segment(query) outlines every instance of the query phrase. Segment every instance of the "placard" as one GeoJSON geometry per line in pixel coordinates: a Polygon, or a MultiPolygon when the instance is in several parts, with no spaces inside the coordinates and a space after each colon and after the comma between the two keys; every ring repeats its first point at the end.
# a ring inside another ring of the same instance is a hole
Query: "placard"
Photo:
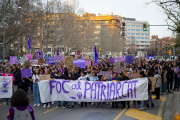
{"type": "Polygon", "coordinates": [[[83,55],[83,58],[86,59],[84,60],[89,59],[89,55],[83,55]]]}
{"type": "Polygon", "coordinates": [[[47,64],[51,64],[56,63],[54,61],[54,57],[47,57],[47,64]]]}
{"type": "Polygon", "coordinates": [[[36,52],[37,58],[43,58],[43,54],[41,50],[37,50],[36,52]]]}
{"type": "Polygon", "coordinates": [[[73,61],[74,65],[76,65],[81,68],[86,68],[85,60],[75,60],[77,61],[73,61]]]}
{"type": "Polygon", "coordinates": [[[125,55],[125,63],[133,64],[134,60],[134,57],[132,56],[125,55]]]}
{"type": "Polygon", "coordinates": [[[68,56],[66,57],[65,58],[65,65],[70,66],[70,65],[74,65],[73,62],[73,57],[72,56],[68,56]]]}
{"type": "Polygon", "coordinates": [[[41,65],[43,65],[44,61],[44,59],[43,58],[39,58],[38,60],[38,64],[41,65]]]}
{"type": "Polygon", "coordinates": [[[21,72],[21,78],[30,77],[32,76],[31,69],[22,69],[21,72]]]}
{"type": "Polygon", "coordinates": [[[105,71],[101,72],[97,75],[103,75],[104,78],[109,80],[112,74],[112,72],[103,72],[105,71]]]}
{"type": "Polygon", "coordinates": [[[29,59],[27,58],[24,54],[20,60],[20,63],[23,64],[29,59]]]}
{"type": "Polygon", "coordinates": [[[119,61],[123,62],[123,57],[116,57],[115,60],[121,60],[119,61]]]}
{"type": "Polygon", "coordinates": [[[54,56],[54,62],[57,62],[64,61],[64,55],[58,55],[54,56]]]}
{"type": "Polygon", "coordinates": [[[31,65],[29,62],[30,61],[26,61],[24,64],[24,66],[27,66],[27,64],[29,68],[31,65]]]}
{"type": "Polygon", "coordinates": [[[27,54],[25,55],[27,58],[27,60],[33,60],[33,55],[31,54],[27,54]]]}
{"type": "Polygon", "coordinates": [[[16,64],[17,56],[10,56],[10,62],[8,63],[12,64],[16,64]]]}
{"type": "Polygon", "coordinates": [[[50,75],[49,74],[47,75],[40,75],[40,80],[49,80],[50,79],[50,75]]]}
{"type": "Polygon", "coordinates": [[[109,58],[108,62],[110,63],[114,63],[115,61],[115,59],[113,58],[109,58]]]}
{"type": "Polygon", "coordinates": [[[32,65],[30,66],[34,66],[38,65],[38,60],[31,60],[28,62],[32,65]]]}
{"type": "Polygon", "coordinates": [[[87,67],[87,65],[91,66],[91,60],[85,60],[85,64],[87,67]]]}

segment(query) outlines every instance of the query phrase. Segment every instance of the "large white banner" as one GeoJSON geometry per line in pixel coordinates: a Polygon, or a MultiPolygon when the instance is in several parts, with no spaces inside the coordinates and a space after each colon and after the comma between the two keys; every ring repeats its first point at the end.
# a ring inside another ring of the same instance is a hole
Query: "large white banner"
{"type": "Polygon", "coordinates": [[[0,98],[11,98],[12,94],[12,89],[13,81],[12,76],[0,76],[0,98]]]}
{"type": "Polygon", "coordinates": [[[99,82],[87,81],[89,82],[83,81],[72,81],[58,80],[56,79],[51,81],[47,80],[42,81],[37,84],[39,84],[39,88],[41,101],[43,103],[53,101],[74,101],[91,102],[116,101],[143,100],[147,100],[148,98],[148,82],[147,78],[139,78],[137,79],[136,79],[125,81],[116,82],[112,81],[104,82],[99,82]]]}

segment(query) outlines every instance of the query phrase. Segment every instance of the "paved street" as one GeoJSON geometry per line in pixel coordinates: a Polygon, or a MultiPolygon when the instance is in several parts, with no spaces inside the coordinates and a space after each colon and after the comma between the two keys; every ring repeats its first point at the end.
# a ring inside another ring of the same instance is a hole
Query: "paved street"
{"type": "MultiPolygon", "coordinates": [[[[35,116],[37,120],[162,120],[163,107],[164,107],[166,101],[166,97],[165,95],[160,97],[162,98],[159,100],[154,100],[154,103],[155,107],[153,108],[148,108],[148,110],[143,111],[139,111],[140,106],[133,107],[133,103],[131,101],[131,108],[129,109],[122,109],[120,108],[112,109],[110,104],[106,105],[105,103],[103,106],[103,108],[97,108],[88,104],[88,108],[79,108],[79,105],[73,109],[65,108],[64,110],[61,106],[61,108],[56,108],[57,102],[49,108],[42,108],[42,104],[41,107],[33,107],[33,108],[35,112],[35,116]]],[[[0,100],[0,111],[1,115],[0,116],[0,120],[5,120],[6,118],[7,113],[10,106],[6,106],[2,104],[6,101],[5,100],[4,98],[1,102],[0,100]]],[[[31,105],[33,105],[33,94],[29,94],[29,97],[31,105]]],[[[155,97],[156,96],[153,96],[153,100],[155,97]]]]}

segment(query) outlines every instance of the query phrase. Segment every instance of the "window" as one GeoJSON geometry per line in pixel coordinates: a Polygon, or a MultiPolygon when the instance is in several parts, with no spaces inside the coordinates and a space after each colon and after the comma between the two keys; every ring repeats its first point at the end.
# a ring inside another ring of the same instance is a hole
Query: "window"
{"type": "Polygon", "coordinates": [[[145,39],[149,39],[149,37],[145,37],[145,39]]]}
{"type": "Polygon", "coordinates": [[[151,43],[149,41],[145,41],[145,43],[151,43]]]}
{"type": "Polygon", "coordinates": [[[129,35],[131,35],[131,33],[126,33],[129,35]]]}
{"type": "Polygon", "coordinates": [[[135,31],[135,29],[131,29],[131,31],[135,31]]]}
{"type": "Polygon", "coordinates": [[[140,33],[136,33],[136,35],[140,35],[140,33]]]}
{"type": "Polygon", "coordinates": [[[128,37],[129,40],[131,37],[128,37]]]}
{"type": "Polygon", "coordinates": [[[136,43],[140,43],[140,41],[136,41],[136,43]]]}
{"type": "Polygon", "coordinates": [[[141,47],[145,47],[145,45],[141,45],[141,47]]]}
{"type": "Polygon", "coordinates": [[[127,25],[127,27],[131,27],[131,25],[127,25]]]}
{"type": "Polygon", "coordinates": [[[149,30],[146,31],[149,32],[149,30]]]}
{"type": "Polygon", "coordinates": [[[122,33],[122,36],[125,36],[125,33],[122,33]]]}
{"type": "Polygon", "coordinates": [[[135,25],[131,25],[131,27],[135,27],[135,25]]]}
{"type": "Polygon", "coordinates": [[[136,31],[140,31],[140,29],[136,29],[136,31]]]}
{"type": "Polygon", "coordinates": [[[149,45],[145,45],[145,47],[149,47],[149,45]]]}
{"type": "Polygon", "coordinates": [[[136,39],[140,39],[140,37],[136,37],[136,39]]]}
{"type": "Polygon", "coordinates": [[[139,26],[135,26],[139,28],[141,27],[139,26]]]}
{"type": "Polygon", "coordinates": [[[144,34],[147,36],[149,36],[149,34],[144,34]]]}
{"type": "Polygon", "coordinates": [[[136,47],[140,47],[140,45],[136,45],[136,47]]]}
{"type": "Polygon", "coordinates": [[[149,28],[149,26],[146,27],[149,28]]]}
{"type": "Polygon", "coordinates": [[[141,37],[141,39],[144,39],[144,37],[141,37]]]}
{"type": "Polygon", "coordinates": [[[128,29],[128,31],[131,31],[131,29],[128,29]]]}
{"type": "Polygon", "coordinates": [[[144,43],[144,41],[141,41],[141,43],[144,43]]]}
{"type": "Polygon", "coordinates": [[[144,35],[144,33],[141,33],[141,35],[144,35]]]}
{"type": "Polygon", "coordinates": [[[124,31],[127,29],[123,28],[123,32],[124,31]]]}
{"type": "Polygon", "coordinates": [[[135,35],[135,33],[131,33],[131,35],[135,35]]]}

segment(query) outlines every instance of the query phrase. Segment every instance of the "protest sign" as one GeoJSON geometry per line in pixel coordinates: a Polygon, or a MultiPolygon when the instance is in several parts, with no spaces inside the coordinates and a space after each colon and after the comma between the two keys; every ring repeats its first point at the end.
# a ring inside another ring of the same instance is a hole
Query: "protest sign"
{"type": "Polygon", "coordinates": [[[115,60],[121,60],[119,61],[123,62],[123,57],[116,57],[115,60]]]}
{"type": "Polygon", "coordinates": [[[87,65],[91,66],[91,60],[85,60],[85,65],[87,65]]]}
{"type": "Polygon", "coordinates": [[[104,78],[109,80],[112,74],[112,72],[103,72],[105,71],[101,72],[97,75],[103,75],[104,78]]]}
{"type": "Polygon", "coordinates": [[[72,69],[75,68],[76,72],[79,72],[78,66],[76,65],[69,65],[68,67],[67,65],[68,71],[68,72],[72,72],[72,69]]]}
{"type": "Polygon", "coordinates": [[[83,55],[83,56],[85,60],[88,59],[89,59],[89,55],[83,55]]]}
{"type": "Polygon", "coordinates": [[[50,75],[49,74],[47,75],[42,75],[40,76],[40,80],[49,80],[50,79],[50,75]]]}
{"type": "Polygon", "coordinates": [[[32,76],[31,69],[22,69],[21,72],[21,77],[23,78],[27,77],[31,77],[32,76]]]}
{"type": "Polygon", "coordinates": [[[120,64],[115,64],[113,68],[113,72],[119,72],[117,73],[123,72],[127,72],[127,69],[123,67],[120,66],[120,64]]]}
{"type": "Polygon", "coordinates": [[[140,78],[140,77],[139,73],[133,73],[127,72],[127,74],[126,74],[129,78],[130,79],[135,79],[140,78]]]}
{"type": "Polygon", "coordinates": [[[68,65],[73,65],[73,57],[72,56],[69,56],[65,57],[65,65],[70,66],[68,65]]]}
{"type": "Polygon", "coordinates": [[[8,63],[12,64],[16,64],[17,56],[10,56],[10,62],[8,63]]]}
{"type": "Polygon", "coordinates": [[[120,65],[121,60],[120,62],[120,60],[115,60],[115,63],[114,64],[120,65]]]}
{"type": "Polygon", "coordinates": [[[115,61],[115,59],[113,58],[109,58],[108,62],[110,63],[114,63],[115,61]]]}
{"type": "Polygon", "coordinates": [[[134,57],[132,56],[125,55],[125,63],[133,64],[134,60],[134,57]]]}
{"type": "Polygon", "coordinates": [[[15,62],[19,64],[20,62],[20,60],[15,60],[17,61],[15,62]]]}
{"type": "Polygon", "coordinates": [[[43,58],[39,58],[38,60],[38,64],[41,65],[43,65],[44,61],[44,59],[43,58]]]}
{"type": "Polygon", "coordinates": [[[148,82],[147,78],[140,78],[138,79],[118,82],[114,81],[103,82],[83,81],[72,81],[58,80],[56,79],[52,81],[46,80],[44,80],[40,82],[38,82],[40,94],[41,102],[44,103],[52,101],[62,101],[91,102],[101,102],[122,101],[143,100],[148,100],[148,82]]]}
{"type": "Polygon", "coordinates": [[[91,66],[94,67],[94,61],[91,60],[91,66]]]}
{"type": "Polygon", "coordinates": [[[33,55],[31,54],[27,54],[24,56],[26,56],[28,60],[33,60],[33,55]]]}
{"type": "Polygon", "coordinates": [[[152,85],[152,89],[149,91],[153,92],[155,91],[156,78],[154,77],[149,77],[150,81],[151,79],[152,85]]]}
{"type": "Polygon", "coordinates": [[[37,58],[43,58],[43,54],[41,50],[37,50],[36,52],[37,58]]]}
{"type": "Polygon", "coordinates": [[[0,76],[0,98],[11,98],[12,94],[12,90],[13,82],[12,76],[0,76]]]}
{"type": "Polygon", "coordinates": [[[38,65],[38,60],[31,60],[28,62],[32,65],[30,66],[34,66],[38,65]]]}
{"type": "Polygon", "coordinates": [[[76,60],[78,61],[73,61],[74,65],[76,65],[81,68],[86,68],[85,60],[76,60]]]}
{"type": "Polygon", "coordinates": [[[64,61],[64,55],[58,55],[54,56],[54,62],[57,62],[64,61]]]}
{"type": "Polygon", "coordinates": [[[47,57],[47,64],[51,64],[56,62],[54,62],[54,57],[47,57]]]}
{"type": "Polygon", "coordinates": [[[29,68],[31,65],[29,62],[30,61],[26,61],[24,64],[24,66],[27,66],[27,64],[29,68]]]}
{"type": "Polygon", "coordinates": [[[29,59],[27,58],[24,54],[20,60],[20,63],[23,64],[29,59]]]}

